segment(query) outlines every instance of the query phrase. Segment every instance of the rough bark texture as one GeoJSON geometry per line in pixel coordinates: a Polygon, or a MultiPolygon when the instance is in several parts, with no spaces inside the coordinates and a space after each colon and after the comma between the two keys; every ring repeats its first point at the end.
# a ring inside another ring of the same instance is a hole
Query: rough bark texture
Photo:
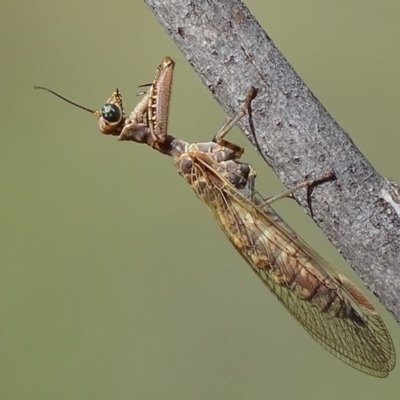
{"type": "Polygon", "coordinates": [[[252,104],[251,127],[248,118],[244,118],[239,126],[286,186],[291,187],[307,178],[317,178],[333,170],[337,180],[318,186],[312,193],[310,201],[303,191],[295,195],[300,204],[310,213],[310,203],[314,220],[353,267],[366,284],[400,322],[400,204],[399,187],[381,177],[358,150],[346,132],[338,125],[305,85],[243,3],[238,0],[209,0],[205,1],[175,0],[145,0],[151,9],[227,114],[232,115],[238,111],[251,86],[258,88],[258,95],[252,104]]]}

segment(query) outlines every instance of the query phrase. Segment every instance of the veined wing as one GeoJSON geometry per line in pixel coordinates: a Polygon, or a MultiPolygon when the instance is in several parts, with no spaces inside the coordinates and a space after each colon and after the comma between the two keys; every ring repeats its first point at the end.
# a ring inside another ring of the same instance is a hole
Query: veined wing
{"type": "Polygon", "coordinates": [[[337,272],[313,250],[295,235],[271,208],[262,209],[248,199],[227,180],[211,166],[213,162],[204,161],[203,156],[193,158],[194,178],[192,185],[198,196],[204,200],[224,232],[241,255],[259,277],[286,308],[318,343],[341,360],[360,371],[378,377],[386,377],[395,365],[395,350],[390,336],[381,318],[371,303],[347,278],[337,272]]]}

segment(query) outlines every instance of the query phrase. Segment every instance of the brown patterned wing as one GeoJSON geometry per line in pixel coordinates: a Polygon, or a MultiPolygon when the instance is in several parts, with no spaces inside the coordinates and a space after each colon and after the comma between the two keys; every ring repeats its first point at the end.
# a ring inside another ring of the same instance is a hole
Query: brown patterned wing
{"type": "Polygon", "coordinates": [[[386,377],[395,365],[395,350],[390,336],[381,318],[371,303],[349,280],[337,272],[313,250],[294,234],[271,208],[262,209],[250,201],[227,180],[206,163],[199,159],[194,167],[196,178],[192,186],[196,193],[208,206],[222,229],[235,247],[257,275],[291,314],[295,317],[311,336],[327,350],[349,365],[367,374],[378,377],[386,377]]]}

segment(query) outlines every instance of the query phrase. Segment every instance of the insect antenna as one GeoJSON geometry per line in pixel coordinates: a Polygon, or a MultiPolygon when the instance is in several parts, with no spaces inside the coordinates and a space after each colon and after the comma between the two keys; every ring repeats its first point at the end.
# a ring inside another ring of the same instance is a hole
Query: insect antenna
{"type": "Polygon", "coordinates": [[[65,101],[79,108],[87,111],[97,116],[99,116],[99,111],[90,109],[86,107],[80,105],[64,97],[50,89],[44,87],[38,86],[34,86],[34,89],[38,89],[47,91],[65,101]]]}

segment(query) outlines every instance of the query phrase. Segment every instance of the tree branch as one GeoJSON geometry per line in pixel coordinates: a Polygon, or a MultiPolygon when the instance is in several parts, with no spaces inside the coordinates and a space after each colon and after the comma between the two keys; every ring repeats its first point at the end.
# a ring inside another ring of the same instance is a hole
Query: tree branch
{"type": "MultiPolygon", "coordinates": [[[[333,171],[337,180],[318,186],[312,194],[312,214],[315,221],[353,267],[366,284],[400,322],[400,192],[399,187],[381,177],[359,151],[349,137],[313,95],[240,0],[209,0],[205,1],[175,0],[145,0],[161,23],[225,111],[231,116],[238,111],[251,86],[258,88],[258,95],[252,104],[252,122],[255,129],[251,132],[247,118],[238,125],[287,187],[291,187],[307,178],[317,178],[333,171]]],[[[295,197],[306,211],[310,212],[304,192],[295,197]]]]}

